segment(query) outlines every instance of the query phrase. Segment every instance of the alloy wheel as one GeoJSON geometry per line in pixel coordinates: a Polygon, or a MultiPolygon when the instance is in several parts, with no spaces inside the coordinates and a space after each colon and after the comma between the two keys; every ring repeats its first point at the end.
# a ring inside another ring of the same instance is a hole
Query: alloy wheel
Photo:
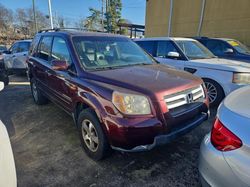
{"type": "Polygon", "coordinates": [[[90,151],[95,152],[97,151],[99,144],[99,140],[96,129],[95,128],[91,121],[87,119],[85,119],[84,121],[83,119],[82,126],[82,137],[86,145],[90,151]]]}
{"type": "Polygon", "coordinates": [[[210,104],[211,103],[212,103],[216,100],[218,95],[217,90],[215,86],[214,84],[213,86],[213,84],[209,82],[205,82],[205,84],[208,94],[210,104]]]}

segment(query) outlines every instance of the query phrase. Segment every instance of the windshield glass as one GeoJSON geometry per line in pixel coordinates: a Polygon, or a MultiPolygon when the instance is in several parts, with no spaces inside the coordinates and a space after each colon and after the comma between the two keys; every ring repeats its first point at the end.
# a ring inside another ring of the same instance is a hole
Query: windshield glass
{"type": "Polygon", "coordinates": [[[250,52],[248,48],[244,45],[238,41],[234,40],[228,40],[227,42],[237,51],[240,53],[246,54],[250,54],[250,52]]]}
{"type": "Polygon", "coordinates": [[[94,69],[115,68],[127,66],[153,64],[154,60],[148,55],[136,44],[129,39],[120,37],[109,37],[97,36],[89,37],[80,36],[73,38],[73,42],[77,52],[79,58],[81,62],[86,69],[94,69]]]}
{"type": "Polygon", "coordinates": [[[185,55],[190,59],[205,59],[214,58],[215,56],[205,47],[197,41],[187,40],[178,40],[180,41],[175,41],[182,50],[185,55]]]}

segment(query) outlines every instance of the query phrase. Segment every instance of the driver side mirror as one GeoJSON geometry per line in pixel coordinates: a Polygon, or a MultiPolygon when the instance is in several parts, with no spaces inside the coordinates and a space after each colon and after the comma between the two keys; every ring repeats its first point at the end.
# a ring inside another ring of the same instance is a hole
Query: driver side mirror
{"type": "Polygon", "coordinates": [[[69,65],[68,65],[66,61],[62,60],[52,60],[51,65],[52,65],[52,69],[58,71],[64,71],[68,70],[69,65]]]}
{"type": "Polygon", "coordinates": [[[233,54],[234,53],[233,49],[229,48],[228,48],[223,52],[226,54],[233,54]]]}
{"type": "Polygon", "coordinates": [[[0,82],[0,90],[1,92],[4,88],[4,83],[2,82],[0,82]]]}
{"type": "Polygon", "coordinates": [[[168,58],[177,59],[179,59],[180,58],[180,54],[177,52],[169,52],[167,55],[168,58]]]}

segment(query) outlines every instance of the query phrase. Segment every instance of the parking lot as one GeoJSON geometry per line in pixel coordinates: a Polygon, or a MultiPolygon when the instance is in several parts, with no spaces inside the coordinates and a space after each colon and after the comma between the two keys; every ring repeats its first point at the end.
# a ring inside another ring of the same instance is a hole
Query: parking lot
{"type": "Polygon", "coordinates": [[[215,110],[208,121],[185,136],[163,147],[159,147],[149,152],[135,153],[127,153],[115,152],[108,158],[102,161],[96,162],[88,158],[81,149],[77,131],[70,116],[56,106],[52,103],[44,106],[36,106],[33,102],[28,83],[25,77],[12,77],[10,85],[5,88],[0,94],[0,118],[7,127],[10,136],[16,164],[18,186],[121,186],[199,186],[198,175],[198,159],[200,143],[206,133],[209,132],[215,114],[215,110]]]}

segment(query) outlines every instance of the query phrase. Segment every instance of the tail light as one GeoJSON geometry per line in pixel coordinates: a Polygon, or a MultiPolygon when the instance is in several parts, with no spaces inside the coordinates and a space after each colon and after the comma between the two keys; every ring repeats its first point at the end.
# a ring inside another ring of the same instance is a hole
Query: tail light
{"type": "Polygon", "coordinates": [[[223,125],[219,119],[216,119],[212,129],[211,136],[211,141],[213,145],[217,150],[222,151],[229,151],[237,149],[241,147],[242,145],[242,141],[234,134],[223,125]]]}

